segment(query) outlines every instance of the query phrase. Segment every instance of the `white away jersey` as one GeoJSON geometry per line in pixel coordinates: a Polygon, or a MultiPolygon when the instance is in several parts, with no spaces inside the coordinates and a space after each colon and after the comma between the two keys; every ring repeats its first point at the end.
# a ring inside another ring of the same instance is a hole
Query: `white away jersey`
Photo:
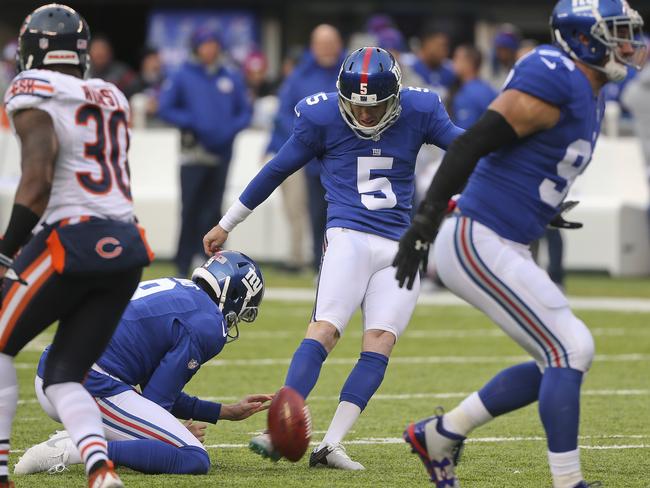
{"type": "Polygon", "coordinates": [[[59,146],[58,156],[55,164],[53,186],[48,206],[43,217],[43,222],[52,223],[65,218],[73,219],[85,215],[129,222],[133,220],[133,210],[127,154],[130,139],[128,102],[120,90],[112,84],[99,79],[83,80],[79,78],[50,70],[28,70],[18,74],[6,92],[4,101],[7,113],[12,121],[14,113],[26,109],[38,109],[47,112],[52,119],[59,146]]]}

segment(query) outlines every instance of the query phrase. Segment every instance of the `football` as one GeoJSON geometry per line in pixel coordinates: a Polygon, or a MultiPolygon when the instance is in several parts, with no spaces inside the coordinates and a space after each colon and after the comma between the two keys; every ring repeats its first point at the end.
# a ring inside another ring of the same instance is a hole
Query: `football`
{"type": "Polygon", "coordinates": [[[283,386],[276,394],[270,406],[268,414],[268,429],[274,448],[284,457],[293,462],[299,461],[307,450],[311,437],[311,416],[302,396],[291,387],[283,386]]]}

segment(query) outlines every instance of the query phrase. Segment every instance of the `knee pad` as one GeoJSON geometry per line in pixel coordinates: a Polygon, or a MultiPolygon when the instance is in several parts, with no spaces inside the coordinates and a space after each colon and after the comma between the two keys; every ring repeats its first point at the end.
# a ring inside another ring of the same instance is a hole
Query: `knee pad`
{"type": "Polygon", "coordinates": [[[591,333],[584,323],[576,317],[572,317],[572,322],[567,324],[571,331],[571,340],[564,342],[567,352],[570,367],[585,373],[590,369],[595,353],[595,347],[593,337],[591,333]]]}
{"type": "Polygon", "coordinates": [[[180,448],[182,456],[181,471],[177,474],[186,474],[203,475],[208,473],[211,465],[209,455],[205,449],[195,446],[185,446],[180,448]]]}

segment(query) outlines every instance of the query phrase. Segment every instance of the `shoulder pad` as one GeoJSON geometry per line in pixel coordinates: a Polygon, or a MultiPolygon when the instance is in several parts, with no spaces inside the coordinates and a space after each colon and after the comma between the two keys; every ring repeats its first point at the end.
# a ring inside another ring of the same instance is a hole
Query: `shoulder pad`
{"type": "Polygon", "coordinates": [[[321,92],[304,98],[294,108],[295,115],[299,118],[305,118],[317,125],[326,125],[331,124],[335,117],[340,117],[338,102],[338,94],[334,92],[327,93],[321,92]]]}
{"type": "Polygon", "coordinates": [[[437,93],[428,88],[420,87],[409,87],[411,86],[403,88],[400,92],[400,99],[403,110],[414,110],[418,112],[422,112],[429,113],[433,111],[442,104],[440,97],[437,93]]]}
{"type": "Polygon", "coordinates": [[[54,79],[53,72],[46,70],[28,70],[20,73],[14,78],[5,93],[4,102],[8,114],[10,115],[14,112],[19,110],[36,107],[41,104],[54,97],[57,91],[54,79]]]}

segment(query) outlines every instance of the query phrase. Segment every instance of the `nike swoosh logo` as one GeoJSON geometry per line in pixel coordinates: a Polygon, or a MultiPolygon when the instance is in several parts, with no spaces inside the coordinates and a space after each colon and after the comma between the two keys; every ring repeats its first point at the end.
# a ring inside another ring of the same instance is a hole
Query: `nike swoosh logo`
{"type": "Polygon", "coordinates": [[[557,64],[556,62],[552,62],[543,57],[541,57],[542,60],[547,67],[552,70],[555,70],[557,66],[557,64]]]}

